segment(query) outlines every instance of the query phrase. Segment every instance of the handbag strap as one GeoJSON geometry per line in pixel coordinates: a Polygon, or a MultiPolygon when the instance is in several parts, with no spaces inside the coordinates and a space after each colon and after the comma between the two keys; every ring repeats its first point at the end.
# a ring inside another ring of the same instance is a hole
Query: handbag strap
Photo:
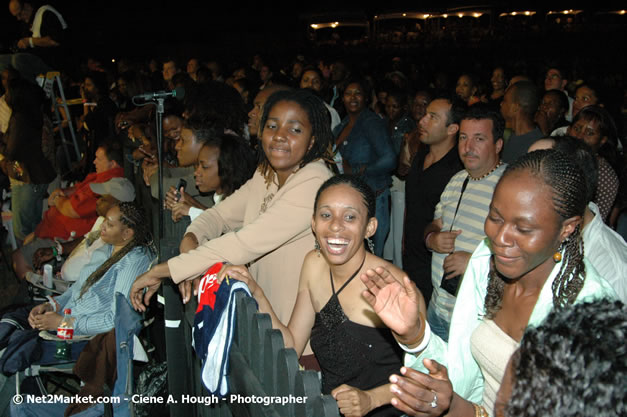
{"type": "Polygon", "coordinates": [[[452,231],[453,227],[456,217],[464,192],[468,184],[470,177],[471,176],[467,176],[463,183],[461,190],[460,195],[453,218],[453,220],[450,227],[449,232],[452,231]]]}

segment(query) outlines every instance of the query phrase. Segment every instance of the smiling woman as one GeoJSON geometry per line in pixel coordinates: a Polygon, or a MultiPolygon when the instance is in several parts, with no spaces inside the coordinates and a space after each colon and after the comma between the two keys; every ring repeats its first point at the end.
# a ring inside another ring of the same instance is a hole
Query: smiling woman
{"type": "Polygon", "coordinates": [[[582,170],[565,154],[550,149],[526,154],[508,167],[496,187],[485,224],[487,239],[478,246],[471,258],[458,293],[458,300],[453,311],[448,344],[435,335],[420,337],[414,335],[429,334],[429,327],[420,314],[424,314],[414,288],[407,282],[402,289],[396,280],[381,276],[366,281],[369,288],[368,298],[381,319],[395,332],[398,340],[408,345],[405,363],[419,371],[407,369],[403,376],[393,376],[395,397],[391,403],[409,414],[421,411],[428,415],[439,415],[450,406],[450,413],[457,415],[472,415],[482,409],[492,416],[496,393],[502,380],[509,358],[516,349],[526,328],[540,324],[551,310],[592,298],[617,297],[613,289],[584,258],[580,226],[586,203],[586,184],[582,170]],[[403,327],[412,316],[415,324],[403,327]]]}
{"type": "Polygon", "coordinates": [[[269,302],[263,289],[256,284],[244,266],[229,266],[222,271],[220,278],[227,274],[232,277],[246,282],[258,303],[260,312],[271,314],[273,327],[283,332],[286,347],[293,347],[300,356],[309,340],[322,370],[322,393],[333,395],[342,414],[347,417],[368,416],[396,416],[402,413],[389,405],[391,397],[388,380],[389,375],[400,368],[402,352],[389,330],[378,318],[361,294],[365,287],[356,277],[370,269],[384,267],[401,277],[404,273],[400,269],[366,250],[365,240],[375,233],[377,226],[375,215],[375,194],[363,180],[355,176],[343,174],[327,180],[317,192],[311,224],[316,240],[316,249],[308,253],[302,266],[296,305],[287,326],[276,315],[273,303],[269,302]]]}
{"type": "Polygon", "coordinates": [[[291,173],[298,169],[306,154],[312,147],[315,139],[312,135],[312,126],[305,111],[298,105],[292,102],[280,101],[267,114],[262,132],[262,149],[268,163],[277,175],[279,187],[283,185],[291,173]]]}
{"type": "Polygon", "coordinates": [[[368,108],[371,92],[368,84],[363,80],[355,79],[349,81],[343,93],[343,101],[347,114],[340,124],[334,128],[337,148],[341,154],[345,173],[361,176],[368,185],[374,190],[377,197],[376,210],[376,217],[379,223],[377,231],[373,238],[375,253],[379,256],[383,255],[384,243],[390,227],[390,210],[389,206],[390,188],[392,181],[392,173],[396,168],[397,157],[390,140],[389,134],[385,121],[368,108]]]}
{"type": "Polygon", "coordinates": [[[324,103],[309,91],[278,91],[268,98],[261,120],[262,138],[260,161],[254,176],[221,203],[199,215],[188,228],[180,246],[181,254],[157,266],[138,278],[132,289],[134,306],[141,310],[159,286],[163,278],[171,276],[175,283],[187,282],[181,285],[184,301],[189,301],[191,294],[191,280],[199,276],[216,262],[227,261],[233,264],[250,264],[251,273],[268,296],[281,320],[288,321],[296,299],[299,273],[304,256],[315,245],[310,225],[315,192],[332,174],[325,162],[331,160],[331,147],[332,139],[324,103]],[[149,287],[145,297],[142,290],[149,287]]]}
{"type": "Polygon", "coordinates": [[[54,298],[54,303],[46,303],[36,306],[30,313],[29,322],[34,329],[55,330],[62,319],[62,313],[65,308],[71,308],[75,321],[74,326],[76,335],[93,335],[106,332],[113,327],[115,312],[114,293],[119,292],[128,296],[133,281],[137,275],[147,270],[154,257],[154,250],[151,235],[144,221],[143,211],[134,203],[121,203],[109,209],[101,227],[100,236],[104,242],[103,246],[94,251],[90,261],[84,266],[76,283],[61,295],[54,298]]]}

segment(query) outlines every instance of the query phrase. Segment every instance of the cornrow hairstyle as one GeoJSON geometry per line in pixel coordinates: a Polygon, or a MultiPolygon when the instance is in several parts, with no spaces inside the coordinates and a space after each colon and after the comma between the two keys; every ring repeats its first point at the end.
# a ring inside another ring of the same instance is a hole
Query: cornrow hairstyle
{"type": "Polygon", "coordinates": [[[553,310],[539,327],[527,329],[521,341],[520,347],[512,357],[512,393],[505,410],[506,417],[575,417],[584,416],[607,417],[627,415],[627,403],[625,399],[625,383],[627,379],[627,346],[624,341],[627,336],[627,307],[620,300],[600,299],[589,302],[584,302],[559,310],[553,310]]]}
{"type": "MultiPolygon", "coordinates": [[[[300,106],[306,113],[312,128],[312,135],[315,139],[313,145],[306,153],[299,166],[301,168],[313,161],[321,159],[332,169],[334,168],[332,147],[334,139],[330,126],[330,116],[322,100],[310,91],[306,89],[298,89],[296,90],[281,90],[274,93],[268,98],[264,106],[263,114],[260,120],[261,132],[262,136],[270,112],[275,105],[280,102],[292,102],[300,106]]],[[[271,182],[273,177],[273,170],[261,146],[259,148],[259,171],[265,177],[267,185],[271,182]]]]}
{"type": "Polygon", "coordinates": [[[81,289],[79,298],[83,296],[87,291],[103,277],[110,268],[123,258],[127,254],[136,247],[142,247],[154,254],[156,251],[153,245],[153,241],[148,222],[145,221],[145,213],[135,202],[123,202],[118,204],[120,211],[120,221],[127,227],[134,231],[134,236],[124,247],[119,250],[108,259],[89,276],[81,289]]]}
{"type": "Polygon", "coordinates": [[[588,202],[593,201],[596,194],[598,182],[598,161],[591,147],[583,141],[570,136],[559,136],[551,137],[554,144],[552,149],[563,153],[570,156],[573,160],[579,164],[585,177],[587,185],[587,196],[586,198],[588,202]]]}
{"type": "MultiPolygon", "coordinates": [[[[580,166],[564,153],[550,149],[536,151],[525,154],[507,167],[497,186],[509,175],[515,172],[527,171],[551,188],[553,193],[552,200],[554,208],[562,222],[574,216],[583,216],[587,205],[587,182],[580,166]]],[[[564,248],[564,255],[560,265],[560,269],[552,284],[553,303],[556,308],[561,308],[568,304],[572,304],[583,286],[585,278],[585,267],[583,262],[584,252],[583,241],[580,231],[580,225],[574,231],[562,244],[564,248]]],[[[486,318],[493,318],[500,309],[501,305],[505,282],[496,269],[492,257],[490,263],[490,269],[487,293],[485,299],[486,318]]]]}
{"type": "Polygon", "coordinates": [[[361,194],[364,203],[367,209],[368,219],[375,217],[376,207],[376,197],[371,187],[360,177],[354,175],[344,174],[340,174],[332,177],[327,180],[321,185],[316,194],[314,204],[314,210],[317,210],[318,202],[322,193],[329,188],[338,185],[347,185],[354,189],[361,194]]]}

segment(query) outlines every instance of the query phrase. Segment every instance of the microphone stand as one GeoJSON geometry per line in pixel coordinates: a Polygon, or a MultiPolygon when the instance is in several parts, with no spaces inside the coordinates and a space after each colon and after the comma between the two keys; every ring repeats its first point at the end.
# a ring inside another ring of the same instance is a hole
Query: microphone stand
{"type": "Polygon", "coordinates": [[[158,92],[145,95],[141,95],[133,97],[132,102],[137,105],[135,99],[149,100],[151,102],[145,104],[154,104],[156,107],[156,128],[158,169],[158,192],[160,207],[159,205],[158,228],[157,244],[158,256],[159,263],[162,257],[161,249],[161,245],[164,234],[165,213],[162,205],[164,201],[163,178],[162,135],[163,137],[162,129],[164,109],[164,102],[166,97],[175,97],[181,100],[184,96],[185,91],[181,87],[169,92],[158,92]]]}
{"type": "Polygon", "coordinates": [[[158,166],[158,184],[159,206],[158,242],[157,245],[158,254],[157,256],[158,262],[161,262],[161,243],[164,233],[164,219],[165,211],[163,208],[164,197],[163,192],[163,174],[162,151],[162,126],[164,110],[164,97],[155,98],[156,102],[156,132],[157,144],[158,166]]]}

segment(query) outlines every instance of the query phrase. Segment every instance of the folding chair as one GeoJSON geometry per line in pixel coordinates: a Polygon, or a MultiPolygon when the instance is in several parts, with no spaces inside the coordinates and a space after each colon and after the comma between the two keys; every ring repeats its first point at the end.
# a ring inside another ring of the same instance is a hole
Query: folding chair
{"type": "MultiPolygon", "coordinates": [[[[109,415],[120,417],[129,417],[133,415],[133,404],[131,400],[133,393],[133,357],[135,337],[143,327],[142,318],[132,307],[123,294],[116,293],[116,301],[117,305],[115,322],[117,377],[110,397],[114,399],[111,404],[97,404],[75,415],[79,417],[87,417],[109,415]]],[[[68,404],[33,404],[24,402],[20,404],[11,403],[11,416],[50,417],[62,417],[68,404]]],[[[39,372],[43,372],[40,367],[39,372]]]]}

